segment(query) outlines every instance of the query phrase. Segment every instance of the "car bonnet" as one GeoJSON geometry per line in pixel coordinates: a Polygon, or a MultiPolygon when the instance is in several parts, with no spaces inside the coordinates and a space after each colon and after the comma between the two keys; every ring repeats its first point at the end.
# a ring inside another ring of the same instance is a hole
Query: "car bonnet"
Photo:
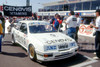
{"type": "Polygon", "coordinates": [[[56,33],[46,33],[36,34],[32,34],[31,37],[33,37],[43,43],[48,44],[54,44],[58,43],[71,42],[76,41],[74,40],[68,36],[64,34],[58,32],[56,33]]]}

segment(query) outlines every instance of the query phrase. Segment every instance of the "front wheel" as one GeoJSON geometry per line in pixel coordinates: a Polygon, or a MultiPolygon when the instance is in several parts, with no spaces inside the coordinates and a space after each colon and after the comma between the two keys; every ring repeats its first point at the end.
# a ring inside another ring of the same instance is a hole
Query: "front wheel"
{"type": "Polygon", "coordinates": [[[29,49],[28,52],[29,50],[29,55],[30,59],[36,61],[37,59],[35,49],[33,45],[29,45],[29,49]]]}

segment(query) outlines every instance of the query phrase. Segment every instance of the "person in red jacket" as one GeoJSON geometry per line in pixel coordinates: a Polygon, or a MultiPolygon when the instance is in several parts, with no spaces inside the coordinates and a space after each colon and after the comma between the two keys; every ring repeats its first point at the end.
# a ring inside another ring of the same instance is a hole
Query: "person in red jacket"
{"type": "Polygon", "coordinates": [[[60,25],[61,23],[62,25],[62,21],[60,15],[58,15],[57,19],[60,25]]]}
{"type": "Polygon", "coordinates": [[[58,17],[53,21],[53,26],[55,30],[58,30],[59,29],[59,25],[62,24],[62,20],[60,19],[60,15],[56,16],[58,17]]]}

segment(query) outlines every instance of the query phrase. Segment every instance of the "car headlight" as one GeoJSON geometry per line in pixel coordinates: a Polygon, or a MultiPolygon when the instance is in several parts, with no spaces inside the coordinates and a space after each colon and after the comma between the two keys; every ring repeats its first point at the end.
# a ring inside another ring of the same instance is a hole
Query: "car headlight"
{"type": "Polygon", "coordinates": [[[49,45],[51,46],[46,46],[44,47],[44,51],[55,50],[57,50],[57,46],[53,45],[49,45]]]}
{"type": "Polygon", "coordinates": [[[69,44],[69,45],[72,49],[72,47],[76,47],[78,45],[74,42],[72,43],[69,44]]]}

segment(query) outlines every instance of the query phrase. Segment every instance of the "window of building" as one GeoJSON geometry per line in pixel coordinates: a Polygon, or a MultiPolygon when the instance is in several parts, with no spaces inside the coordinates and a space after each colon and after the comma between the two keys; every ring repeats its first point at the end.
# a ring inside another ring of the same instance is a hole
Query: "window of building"
{"type": "Polygon", "coordinates": [[[64,11],[64,5],[59,5],[59,11],[64,11]]]}
{"type": "Polygon", "coordinates": [[[49,5],[46,9],[46,11],[50,11],[50,7],[49,5]]]}
{"type": "Polygon", "coordinates": [[[76,10],[82,10],[82,3],[76,3],[75,11],[76,10]]]}
{"type": "Polygon", "coordinates": [[[100,1],[92,1],[92,5],[91,10],[93,10],[100,9],[100,1]]]}
{"type": "Polygon", "coordinates": [[[90,10],[90,2],[83,2],[83,10],[90,10]]]}
{"type": "Polygon", "coordinates": [[[68,11],[69,9],[69,8],[68,4],[65,4],[64,7],[64,11],[68,11]]]}
{"type": "Polygon", "coordinates": [[[41,12],[45,9],[40,8],[42,9],[37,10],[40,12],[41,12]]]}
{"type": "Polygon", "coordinates": [[[75,4],[70,4],[69,10],[70,10],[74,11],[75,7],[75,4]]]}
{"type": "Polygon", "coordinates": [[[52,6],[49,6],[49,10],[52,11],[52,6]]]}
{"type": "Polygon", "coordinates": [[[47,7],[44,7],[44,12],[47,11],[47,7]]]}
{"type": "Polygon", "coordinates": [[[51,6],[51,11],[55,11],[55,6],[51,6]]]}
{"type": "Polygon", "coordinates": [[[55,11],[59,11],[59,6],[57,5],[58,6],[53,6],[55,7],[54,10],[55,11]]]}

